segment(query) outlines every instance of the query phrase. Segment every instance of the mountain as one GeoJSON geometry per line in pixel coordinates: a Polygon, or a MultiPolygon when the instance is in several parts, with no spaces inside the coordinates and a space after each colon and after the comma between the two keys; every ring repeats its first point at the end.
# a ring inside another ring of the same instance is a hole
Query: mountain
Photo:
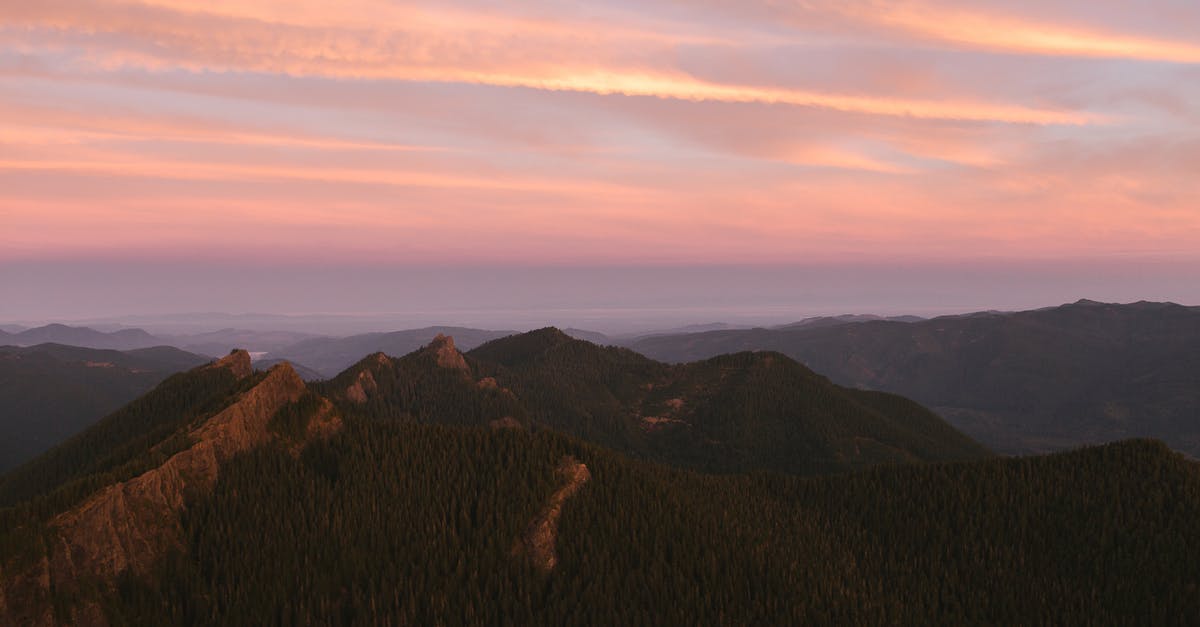
{"type": "Polygon", "coordinates": [[[613,345],[618,343],[614,339],[607,335],[602,333],[580,329],[572,328],[567,328],[562,330],[567,335],[576,339],[587,341],[599,345],[613,345]]]}
{"type": "Polygon", "coordinates": [[[234,348],[244,348],[252,352],[265,353],[282,349],[302,341],[319,337],[309,333],[274,330],[270,331],[227,328],[221,330],[199,333],[161,336],[164,342],[187,351],[216,357],[224,355],[234,348]]]}
{"type": "Polygon", "coordinates": [[[886,317],[868,314],[844,314],[835,316],[822,316],[809,318],[790,324],[777,326],[772,328],[780,330],[834,326],[845,324],[881,320],[900,322],[918,322],[925,319],[917,316],[898,316],[886,317]]]}
{"type": "MultiPolygon", "coordinates": [[[[287,363],[256,373],[244,351],[176,377],[0,483],[0,624],[352,624],[964,624],[1188,623],[1200,610],[1200,566],[1192,557],[1200,547],[1200,467],[1156,442],[1134,441],[1047,457],[881,466],[854,474],[811,477],[765,473],[707,475],[644,461],[522,421],[529,415],[491,425],[496,412],[517,412],[527,399],[479,375],[484,355],[505,362],[492,368],[536,370],[561,350],[585,357],[593,349],[548,330],[495,343],[465,357],[445,337],[404,358],[371,355],[332,381],[306,386],[287,363]]],[[[602,352],[608,365],[632,360],[627,352],[602,352]]]]}
{"type": "Polygon", "coordinates": [[[628,349],[596,346],[550,328],[493,341],[467,353],[474,370],[519,397],[531,421],[634,455],[713,472],[739,472],[761,467],[795,473],[842,471],[883,462],[966,459],[983,456],[987,452],[923,408],[897,396],[842,388],[779,353],[738,353],[694,363],[673,366],[650,360],[628,349]]]}
{"type": "Polygon", "coordinates": [[[25,330],[15,333],[8,333],[0,336],[0,343],[22,346],[29,346],[47,343],[53,343],[90,348],[124,350],[161,346],[167,343],[141,329],[123,329],[109,333],[105,333],[88,327],[76,327],[59,324],[51,324],[44,326],[25,330]]]}
{"type": "Polygon", "coordinates": [[[326,376],[316,371],[301,364],[280,359],[260,359],[252,361],[253,367],[258,370],[267,370],[281,363],[288,363],[303,380],[308,381],[319,381],[327,378],[326,376]]]}
{"type": "Polygon", "coordinates": [[[370,333],[340,338],[319,337],[301,341],[285,348],[269,352],[265,357],[304,364],[328,378],[336,375],[353,364],[367,354],[382,352],[393,355],[403,355],[416,350],[440,334],[452,335],[463,348],[470,348],[491,340],[510,335],[512,331],[495,331],[456,327],[427,327],[427,328],[381,333],[370,333]]]}
{"type": "Polygon", "coordinates": [[[171,374],[205,362],[206,358],[168,347],[161,347],[123,351],[93,349],[53,344],[42,344],[29,347],[0,346],[0,472],[12,468],[72,436],[103,416],[145,393],[171,374]]]}
{"type": "Polygon", "coordinates": [[[813,328],[757,329],[645,338],[631,345],[634,350],[664,361],[690,361],[739,350],[774,350],[791,356],[842,385],[898,393],[933,408],[953,425],[997,451],[1012,453],[1043,452],[1133,437],[1158,437],[1177,450],[1200,457],[1200,308],[1167,303],[1142,302],[1123,305],[1083,301],[1058,307],[1014,313],[989,312],[912,322],[871,321],[813,328]]]}

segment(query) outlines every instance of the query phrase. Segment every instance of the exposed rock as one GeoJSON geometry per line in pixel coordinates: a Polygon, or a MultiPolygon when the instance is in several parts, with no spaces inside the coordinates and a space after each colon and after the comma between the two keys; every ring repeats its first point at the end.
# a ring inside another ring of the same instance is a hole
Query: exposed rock
{"type": "Polygon", "coordinates": [[[524,426],[514,418],[510,416],[506,416],[502,418],[489,421],[489,427],[493,429],[524,429],[524,426]]]}
{"type": "Polygon", "coordinates": [[[491,377],[486,377],[479,380],[477,384],[480,389],[498,389],[498,384],[495,378],[491,377]]]}
{"type": "Polygon", "coordinates": [[[361,404],[365,403],[368,399],[369,394],[376,392],[378,388],[377,382],[370,370],[365,369],[360,371],[354,383],[349,386],[346,391],[346,398],[354,403],[361,404]]]}
{"type": "Polygon", "coordinates": [[[239,380],[249,376],[253,373],[252,361],[248,351],[241,349],[236,349],[226,356],[218,360],[210,366],[214,368],[228,368],[239,380]]]}
{"type": "Polygon", "coordinates": [[[648,432],[652,432],[660,430],[664,427],[671,424],[679,424],[691,427],[691,424],[683,420],[664,416],[645,416],[640,419],[640,423],[643,430],[648,432]]]}
{"type": "Polygon", "coordinates": [[[469,372],[469,368],[462,354],[456,349],[453,338],[439,333],[424,350],[433,355],[438,365],[445,368],[455,369],[469,372]]]}
{"type": "Polygon", "coordinates": [[[567,455],[561,461],[555,472],[562,482],[561,486],[549,499],[544,507],[529,524],[514,548],[513,555],[524,555],[534,567],[545,573],[550,573],[558,562],[555,550],[558,528],[558,522],[564,502],[577,492],[590,478],[590,472],[586,465],[567,455]]]}
{"type": "MultiPolygon", "coordinates": [[[[157,559],[181,542],[179,514],[189,496],[211,490],[216,481],[220,466],[235,455],[270,440],[267,424],[281,407],[300,398],[306,386],[289,364],[283,363],[272,368],[261,382],[189,433],[195,444],[169,458],[164,464],[129,480],[103,488],[82,503],[50,520],[49,527],[53,534],[46,562],[0,583],[0,597],[7,600],[0,608],[0,624],[53,624],[54,619],[17,613],[13,592],[25,598],[49,600],[50,591],[78,602],[65,622],[76,624],[103,624],[103,615],[77,594],[91,582],[109,585],[120,575],[130,571],[144,577],[157,559]]],[[[249,369],[249,355],[241,351],[217,362],[216,367],[230,367],[237,374],[249,369]]],[[[324,418],[316,429],[326,431],[332,418],[324,418]]],[[[31,603],[29,607],[49,608],[50,603],[31,603]]]]}
{"type": "Polygon", "coordinates": [[[327,439],[339,431],[343,425],[341,417],[336,413],[335,406],[327,399],[322,399],[322,405],[309,421],[305,431],[306,440],[327,439]]]}

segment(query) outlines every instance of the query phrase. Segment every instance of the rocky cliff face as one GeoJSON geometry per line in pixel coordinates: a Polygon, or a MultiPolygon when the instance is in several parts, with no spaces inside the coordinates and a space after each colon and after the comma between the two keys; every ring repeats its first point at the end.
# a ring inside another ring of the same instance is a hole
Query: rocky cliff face
{"type": "Polygon", "coordinates": [[[469,367],[463,356],[457,349],[451,336],[447,336],[439,333],[424,350],[431,354],[435,357],[437,364],[442,367],[469,372],[469,367]]]}
{"type": "MultiPolygon", "coordinates": [[[[0,583],[0,624],[104,624],[103,613],[79,593],[95,585],[106,587],[127,571],[144,576],[166,551],[181,544],[179,515],[191,497],[212,490],[223,463],[239,453],[263,444],[273,437],[267,425],[280,408],[299,399],[306,389],[303,381],[286,362],[271,369],[263,380],[187,434],[194,444],[169,458],[160,466],[127,481],[105,487],[80,504],[52,519],[48,524],[47,543],[41,560],[26,561],[19,573],[8,573],[0,583]],[[54,616],[50,608],[50,593],[77,601],[68,616],[54,616]]],[[[250,375],[249,356],[242,351],[220,360],[214,367],[229,367],[240,376],[250,375]]],[[[324,435],[341,425],[339,420],[329,414],[332,406],[327,403],[318,430],[324,435]]]]}
{"type": "Polygon", "coordinates": [[[249,376],[253,373],[252,360],[247,350],[238,349],[233,351],[225,357],[218,360],[211,365],[215,368],[229,368],[238,379],[242,379],[249,376]]]}
{"type": "Polygon", "coordinates": [[[556,544],[559,518],[565,501],[575,494],[591,477],[590,472],[586,465],[578,461],[572,456],[563,457],[555,473],[561,482],[560,486],[551,496],[541,510],[529,524],[514,548],[514,555],[523,555],[534,567],[543,572],[548,573],[557,565],[556,544]]]}

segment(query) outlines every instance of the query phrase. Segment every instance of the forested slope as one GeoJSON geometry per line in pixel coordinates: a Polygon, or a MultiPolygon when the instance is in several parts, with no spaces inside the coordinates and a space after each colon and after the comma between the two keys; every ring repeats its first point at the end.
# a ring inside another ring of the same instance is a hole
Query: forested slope
{"type": "Polygon", "coordinates": [[[896,450],[920,460],[925,444],[945,436],[920,406],[889,395],[846,393],[780,355],[746,353],[677,368],[563,338],[548,329],[463,356],[447,337],[401,359],[373,354],[333,380],[306,385],[288,364],[253,373],[245,351],[171,379],[150,394],[0,484],[0,624],[190,625],[309,624],[958,624],[1186,623],[1199,614],[1200,468],[1158,442],[1132,441],[1047,457],[902,464],[896,450]],[[579,415],[627,419],[622,409],[662,401],[697,430],[726,438],[724,447],[705,449],[685,440],[628,454],[560,432],[542,418],[570,397],[529,395],[536,385],[555,382],[579,393],[579,415]],[[886,445],[891,438],[907,447],[855,452],[858,458],[821,457],[820,467],[776,457],[785,441],[802,459],[806,442],[824,442],[823,456],[845,441],[886,445]],[[801,403],[804,413],[773,415],[755,397],[801,403]],[[720,454],[734,455],[742,446],[764,453],[719,466],[720,454]],[[842,422],[813,430],[809,415],[838,417],[842,422]],[[714,459],[721,474],[700,473],[714,459]]]}
{"type": "Polygon", "coordinates": [[[956,427],[996,451],[1007,453],[1043,452],[1134,437],[1155,437],[1196,458],[1200,452],[1200,308],[1168,303],[1111,304],[1084,300],[1058,307],[1011,313],[990,312],[910,322],[874,321],[827,326],[719,331],[642,338],[630,345],[640,353],[668,362],[688,362],[739,351],[769,350],[782,352],[843,385],[897,393],[931,407],[956,427]]]}
{"type": "Polygon", "coordinates": [[[885,468],[854,475],[809,479],[770,475],[702,475],[641,463],[553,433],[428,426],[382,422],[358,422],[328,443],[313,445],[298,458],[275,446],[259,450],[231,463],[212,495],[189,510],[184,523],[186,543],[149,578],[128,578],[108,605],[111,616],[137,624],[582,624],[964,624],[1187,623],[1200,612],[1200,566],[1191,558],[1200,548],[1200,473],[1161,444],[1136,441],[1044,458],[885,468]],[[592,478],[563,507],[556,568],[546,575],[513,554],[523,529],[554,488],[554,466],[568,454],[588,465],[592,478]]]}
{"type": "Polygon", "coordinates": [[[56,344],[41,344],[27,347],[0,346],[0,473],[13,468],[58,444],[148,391],[172,374],[209,361],[204,357],[165,346],[125,351],[94,349],[56,344]]]}

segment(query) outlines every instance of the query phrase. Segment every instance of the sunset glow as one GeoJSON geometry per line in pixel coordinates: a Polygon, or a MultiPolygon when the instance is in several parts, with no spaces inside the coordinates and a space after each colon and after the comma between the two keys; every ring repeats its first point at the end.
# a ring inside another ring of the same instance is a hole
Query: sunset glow
{"type": "Polygon", "coordinates": [[[324,258],[391,263],[653,264],[800,263],[903,259],[937,263],[976,258],[1044,259],[1144,255],[1200,258],[1200,5],[1189,2],[806,2],[542,2],[230,1],[4,0],[0,8],[0,260],[211,258],[214,237],[255,257],[279,260],[324,258]]]}

